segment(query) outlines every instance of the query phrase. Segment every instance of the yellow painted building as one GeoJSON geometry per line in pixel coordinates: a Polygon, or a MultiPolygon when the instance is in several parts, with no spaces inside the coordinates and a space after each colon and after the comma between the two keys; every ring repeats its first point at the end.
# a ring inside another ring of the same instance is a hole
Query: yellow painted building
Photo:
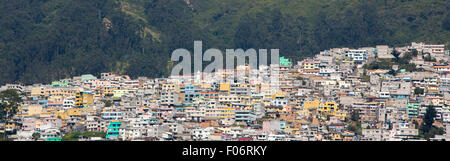
{"type": "Polygon", "coordinates": [[[67,109],[66,114],[68,116],[81,116],[82,114],[82,109],[78,108],[69,108],[71,109],[67,109]]]}
{"type": "Polygon", "coordinates": [[[279,94],[275,94],[277,95],[272,95],[272,100],[279,99],[284,99],[285,97],[285,95],[279,94]]]}
{"type": "Polygon", "coordinates": [[[36,88],[32,88],[31,91],[31,96],[34,97],[40,96],[44,96],[45,90],[45,88],[41,87],[34,87],[36,88]]]}
{"type": "Polygon", "coordinates": [[[60,110],[48,111],[54,116],[63,120],[65,120],[69,118],[69,116],[81,116],[83,112],[84,111],[88,110],[89,112],[89,107],[85,108],[72,108],[65,110],[60,110]]]}
{"type": "Polygon", "coordinates": [[[319,63],[317,62],[304,62],[303,64],[303,68],[306,69],[319,69],[319,63]]]}
{"type": "Polygon", "coordinates": [[[236,117],[235,116],[235,109],[230,106],[232,105],[227,105],[224,107],[218,107],[216,111],[220,112],[219,113],[219,117],[223,119],[232,118],[236,117]]]}
{"type": "Polygon", "coordinates": [[[66,120],[67,118],[67,112],[64,110],[54,110],[56,111],[52,111],[52,113],[54,116],[63,120],[66,120]]]}
{"type": "Polygon", "coordinates": [[[228,83],[221,83],[220,86],[220,92],[225,92],[230,93],[230,84],[228,83]]]}
{"type": "Polygon", "coordinates": [[[90,104],[93,104],[93,94],[88,92],[78,92],[77,94],[76,92],[75,99],[75,106],[78,107],[84,107],[90,104]]]}
{"type": "Polygon", "coordinates": [[[106,86],[108,87],[103,87],[102,92],[104,96],[110,96],[114,95],[114,92],[112,91],[120,89],[118,88],[120,87],[112,86],[106,86]]]}
{"type": "Polygon", "coordinates": [[[13,122],[7,122],[5,126],[5,130],[8,131],[12,131],[20,126],[13,122]]]}
{"type": "Polygon", "coordinates": [[[332,134],[332,135],[335,141],[336,139],[338,141],[343,139],[341,135],[342,134],[336,133],[334,134],[332,134]]]}
{"type": "Polygon", "coordinates": [[[320,105],[320,100],[316,99],[318,100],[308,101],[304,101],[303,106],[303,108],[308,110],[311,109],[317,109],[320,105]]]}
{"type": "Polygon", "coordinates": [[[27,113],[26,114],[26,116],[30,116],[41,115],[39,114],[43,113],[43,106],[41,105],[29,105],[31,106],[26,106],[22,108],[23,112],[27,113]]]}
{"type": "Polygon", "coordinates": [[[202,89],[206,89],[207,90],[211,89],[211,84],[207,83],[201,83],[200,86],[202,89]]]}
{"type": "Polygon", "coordinates": [[[51,102],[63,102],[64,98],[63,96],[49,96],[49,98],[47,100],[51,102]]]}
{"type": "Polygon", "coordinates": [[[333,113],[333,117],[334,116],[341,118],[339,119],[343,121],[343,119],[344,121],[347,115],[347,113],[345,111],[337,110],[333,113]]]}
{"type": "Polygon", "coordinates": [[[345,120],[346,114],[345,112],[338,109],[338,104],[335,102],[324,102],[326,103],[321,103],[318,110],[320,114],[329,115],[338,117],[342,120],[345,120]]]}
{"type": "Polygon", "coordinates": [[[46,96],[58,96],[69,97],[73,97],[78,91],[74,89],[64,88],[48,88],[50,89],[46,89],[46,96]]]}
{"type": "Polygon", "coordinates": [[[275,112],[282,113],[283,112],[283,108],[279,106],[266,106],[266,108],[265,108],[267,112],[275,112]]]}
{"type": "Polygon", "coordinates": [[[220,118],[234,118],[235,116],[235,110],[232,108],[224,108],[220,109],[221,113],[220,114],[220,118]]]}
{"type": "Polygon", "coordinates": [[[334,102],[324,102],[326,103],[321,103],[318,110],[321,114],[322,113],[328,114],[336,110],[337,110],[338,104],[334,102]]]}
{"type": "Polygon", "coordinates": [[[73,88],[59,87],[36,87],[31,89],[31,96],[35,97],[36,96],[41,96],[45,97],[52,96],[60,96],[64,98],[65,97],[73,97],[79,90],[73,88]]]}

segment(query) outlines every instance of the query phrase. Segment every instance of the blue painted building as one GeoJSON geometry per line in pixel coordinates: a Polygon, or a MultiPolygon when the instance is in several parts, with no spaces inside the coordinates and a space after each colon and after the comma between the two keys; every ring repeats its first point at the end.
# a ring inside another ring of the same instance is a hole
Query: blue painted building
{"type": "Polygon", "coordinates": [[[121,124],[121,122],[119,121],[111,121],[108,127],[107,126],[108,131],[107,129],[106,139],[110,139],[117,138],[119,135],[119,131],[121,124]]]}
{"type": "Polygon", "coordinates": [[[191,102],[194,100],[192,99],[200,96],[200,90],[198,86],[192,85],[186,85],[182,88],[184,88],[184,101],[187,102],[191,102]]]}

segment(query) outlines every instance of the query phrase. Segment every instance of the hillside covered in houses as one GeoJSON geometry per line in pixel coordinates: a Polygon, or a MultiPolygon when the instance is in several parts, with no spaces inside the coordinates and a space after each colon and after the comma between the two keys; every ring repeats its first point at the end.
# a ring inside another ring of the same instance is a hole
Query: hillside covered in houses
{"type": "Polygon", "coordinates": [[[32,85],[8,84],[0,88],[0,140],[33,141],[173,141],[199,140],[216,141],[387,141],[450,140],[450,51],[442,44],[412,43],[406,46],[393,48],[387,45],[356,48],[333,48],[321,51],[315,55],[296,62],[280,57],[280,66],[267,66],[252,70],[250,65],[239,65],[237,69],[243,69],[244,81],[221,81],[233,76],[226,70],[219,70],[214,73],[223,79],[196,79],[195,75],[174,76],[167,78],[133,77],[109,73],[103,73],[98,77],[88,74],[53,81],[50,85],[37,83],[32,85]],[[267,74],[279,79],[278,84],[263,80],[267,74]]]}

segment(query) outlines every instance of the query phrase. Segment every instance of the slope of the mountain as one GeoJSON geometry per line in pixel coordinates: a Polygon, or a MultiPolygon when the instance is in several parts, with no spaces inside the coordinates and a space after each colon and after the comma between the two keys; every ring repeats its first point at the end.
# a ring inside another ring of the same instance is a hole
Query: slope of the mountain
{"type": "Polygon", "coordinates": [[[230,48],[279,48],[281,55],[296,59],[314,54],[321,50],[336,47],[352,47],[371,46],[379,44],[402,45],[412,41],[449,44],[450,34],[450,2],[445,0],[389,0],[375,1],[353,0],[204,0],[34,0],[2,0],[0,4],[0,84],[18,82],[26,84],[44,82],[86,73],[98,74],[102,72],[112,72],[137,76],[161,77],[168,74],[167,62],[171,52],[177,48],[186,48],[192,50],[194,40],[203,40],[204,49],[212,47],[221,49],[230,48]]]}

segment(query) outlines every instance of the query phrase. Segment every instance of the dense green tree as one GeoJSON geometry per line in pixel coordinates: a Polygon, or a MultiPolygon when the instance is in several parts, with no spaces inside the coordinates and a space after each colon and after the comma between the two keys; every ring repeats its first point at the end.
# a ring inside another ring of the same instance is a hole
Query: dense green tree
{"type": "Polygon", "coordinates": [[[431,57],[431,56],[432,55],[428,54],[423,57],[424,61],[432,62],[436,62],[436,58],[431,57]]]}
{"type": "Polygon", "coordinates": [[[419,95],[425,94],[424,93],[424,89],[422,88],[415,88],[414,90],[414,94],[419,95]]]}
{"type": "Polygon", "coordinates": [[[34,141],[36,141],[40,139],[40,133],[36,133],[36,132],[32,134],[32,137],[34,141]]]}
{"type": "Polygon", "coordinates": [[[422,69],[416,68],[415,64],[410,63],[410,60],[418,54],[417,50],[413,50],[412,52],[405,52],[401,58],[401,53],[397,51],[394,49],[392,53],[392,54],[395,58],[392,60],[386,59],[388,60],[381,60],[373,62],[369,64],[365,64],[362,68],[369,69],[390,69],[389,73],[387,74],[396,75],[397,71],[392,70],[392,65],[398,65],[400,69],[404,69],[408,72],[419,71],[424,70],[422,69]]]}
{"type": "Polygon", "coordinates": [[[79,137],[100,137],[104,138],[106,137],[106,133],[102,132],[71,132],[73,133],[68,133],[63,136],[62,139],[64,141],[78,141],[79,137]]]}
{"type": "Polygon", "coordinates": [[[423,119],[423,122],[420,128],[419,129],[420,134],[423,135],[424,138],[428,140],[428,139],[432,138],[436,135],[442,135],[444,132],[442,128],[439,128],[433,125],[433,124],[435,120],[434,120],[437,114],[436,110],[432,106],[428,106],[427,109],[423,119]]]}
{"type": "MultiPolygon", "coordinates": [[[[400,1],[372,1],[350,0],[335,1],[323,0],[307,1],[213,0],[95,0],[48,0],[42,1],[20,0],[2,0],[0,6],[0,84],[18,82],[28,84],[40,82],[48,83],[54,80],[89,73],[97,75],[102,72],[112,72],[120,74],[128,74],[133,77],[140,76],[159,77],[169,75],[168,62],[171,52],[178,48],[185,48],[192,51],[194,40],[202,40],[204,50],[212,47],[220,49],[235,48],[280,49],[280,55],[286,56],[294,61],[317,53],[322,50],[337,47],[349,47],[353,48],[383,44],[394,46],[402,46],[412,41],[421,41],[429,43],[449,43],[449,29],[448,2],[444,0],[400,1]]],[[[377,69],[390,69],[390,64],[380,63],[370,67],[377,69]]],[[[399,62],[406,65],[406,59],[398,58],[399,62]]],[[[412,66],[404,66],[413,72],[412,66]]]]}
{"type": "Polygon", "coordinates": [[[447,14],[447,15],[444,21],[443,22],[443,28],[446,30],[450,30],[450,14],[447,14]]]}
{"type": "MultiPolygon", "coordinates": [[[[17,90],[9,89],[0,92],[0,119],[1,123],[7,123],[17,112],[19,106],[22,101],[23,103],[23,101],[18,91],[17,90]]],[[[5,132],[4,134],[4,138],[7,138],[7,134],[5,132]]]]}
{"type": "Polygon", "coordinates": [[[110,100],[104,100],[102,101],[106,104],[103,106],[107,107],[111,107],[112,105],[112,101],[110,100]]]}
{"type": "Polygon", "coordinates": [[[397,75],[397,71],[393,69],[389,70],[390,71],[386,74],[389,74],[395,76],[397,75]]]}
{"type": "Polygon", "coordinates": [[[351,119],[353,121],[358,122],[359,120],[359,111],[355,110],[356,111],[352,111],[351,116],[350,120],[351,119]]]}

